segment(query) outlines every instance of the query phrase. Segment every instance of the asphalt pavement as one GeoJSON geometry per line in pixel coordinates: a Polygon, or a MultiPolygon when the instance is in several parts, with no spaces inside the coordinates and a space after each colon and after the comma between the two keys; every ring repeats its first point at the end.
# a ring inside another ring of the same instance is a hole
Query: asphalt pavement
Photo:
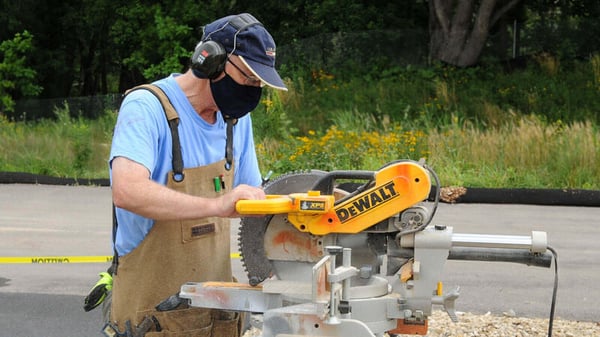
{"type": "MultiPolygon", "coordinates": [[[[101,318],[99,309],[87,313],[82,310],[83,298],[98,279],[98,273],[109,267],[107,262],[74,263],[76,258],[111,256],[111,212],[110,189],[105,187],[14,184],[0,184],[0,261],[0,304],[0,336],[17,337],[100,336],[101,318]],[[33,257],[19,261],[18,257],[33,257]]],[[[547,231],[549,244],[558,252],[559,285],[556,318],[600,322],[600,292],[597,286],[600,282],[600,248],[600,207],[548,206],[505,204],[441,204],[432,223],[453,226],[455,233],[527,235],[533,230],[547,231]]],[[[530,267],[518,264],[462,261],[447,261],[444,271],[445,290],[459,285],[462,293],[456,303],[456,310],[497,315],[512,311],[518,316],[548,318],[554,275],[553,268],[530,267]]],[[[233,258],[234,274],[241,281],[247,280],[239,259],[233,258]]],[[[232,242],[236,242],[237,224],[234,220],[232,227],[232,242]]],[[[234,244],[232,252],[238,251],[234,244]]]]}

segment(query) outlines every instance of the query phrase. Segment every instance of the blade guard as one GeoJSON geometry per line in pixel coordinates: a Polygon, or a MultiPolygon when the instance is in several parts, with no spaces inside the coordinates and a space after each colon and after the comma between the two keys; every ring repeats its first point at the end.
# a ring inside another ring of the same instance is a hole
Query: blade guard
{"type": "Polygon", "coordinates": [[[270,214],[288,214],[288,221],[294,225],[298,230],[316,235],[326,235],[332,233],[359,233],[367,228],[400,212],[427,198],[431,187],[431,181],[427,171],[418,163],[408,161],[391,164],[374,173],[375,186],[335,206],[334,195],[320,195],[320,191],[311,191],[286,195],[268,195],[266,200],[242,200],[237,202],[236,207],[237,212],[243,215],[270,214]]]}

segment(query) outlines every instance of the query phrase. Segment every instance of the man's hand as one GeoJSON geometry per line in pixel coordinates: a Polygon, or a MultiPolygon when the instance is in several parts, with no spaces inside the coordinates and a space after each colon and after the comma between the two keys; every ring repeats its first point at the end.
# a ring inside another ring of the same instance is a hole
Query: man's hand
{"type": "Polygon", "coordinates": [[[218,198],[218,202],[222,208],[222,212],[221,217],[226,217],[233,218],[241,216],[236,212],[236,205],[237,201],[242,200],[260,200],[265,199],[265,195],[264,191],[260,188],[254,187],[247,185],[239,185],[229,192],[218,198]]]}

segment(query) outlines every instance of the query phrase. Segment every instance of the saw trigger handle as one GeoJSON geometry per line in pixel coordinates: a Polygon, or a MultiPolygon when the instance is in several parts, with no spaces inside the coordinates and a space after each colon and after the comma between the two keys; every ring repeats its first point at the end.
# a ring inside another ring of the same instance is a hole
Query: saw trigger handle
{"type": "Polygon", "coordinates": [[[290,198],[286,195],[266,195],[266,199],[258,200],[239,200],[236,204],[236,211],[242,215],[277,214],[288,213],[292,208],[292,203],[290,198]]]}

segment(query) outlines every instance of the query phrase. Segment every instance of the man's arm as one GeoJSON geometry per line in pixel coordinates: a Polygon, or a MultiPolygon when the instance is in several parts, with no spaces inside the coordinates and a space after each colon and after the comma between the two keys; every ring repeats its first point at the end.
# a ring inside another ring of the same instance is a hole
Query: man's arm
{"type": "Polygon", "coordinates": [[[264,199],[265,195],[262,189],[241,184],[229,192],[215,198],[207,198],[194,196],[175,191],[151,180],[148,169],[142,165],[125,157],[116,157],[111,161],[112,173],[112,195],[115,206],[125,209],[142,216],[156,220],[193,219],[211,216],[226,217],[238,217],[235,207],[236,201],[244,199],[264,199]]]}

